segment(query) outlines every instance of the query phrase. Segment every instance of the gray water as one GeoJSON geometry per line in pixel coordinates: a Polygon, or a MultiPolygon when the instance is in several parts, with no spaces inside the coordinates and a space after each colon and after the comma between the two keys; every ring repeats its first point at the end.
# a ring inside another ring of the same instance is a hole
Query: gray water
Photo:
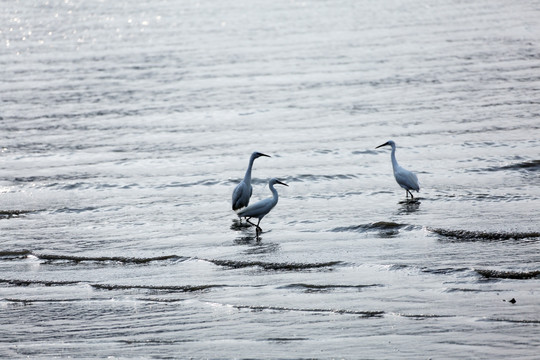
{"type": "Polygon", "coordinates": [[[540,347],[540,37],[540,5],[534,1],[234,1],[146,1],[3,1],[0,16],[0,99],[0,357],[151,358],[536,358],[540,347]],[[254,228],[240,225],[230,207],[231,192],[244,174],[251,152],[257,150],[273,156],[255,160],[253,201],[270,196],[266,181],[275,176],[290,185],[278,187],[279,203],[261,223],[263,232],[257,241],[254,228]],[[422,190],[410,202],[393,179],[389,148],[374,149],[391,138],[397,143],[397,162],[418,174],[422,190]]]}

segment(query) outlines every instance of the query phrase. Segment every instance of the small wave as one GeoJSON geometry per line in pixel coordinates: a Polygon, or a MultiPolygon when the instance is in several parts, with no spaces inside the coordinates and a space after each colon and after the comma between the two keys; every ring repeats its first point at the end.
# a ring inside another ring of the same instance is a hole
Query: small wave
{"type": "Polygon", "coordinates": [[[540,237],[540,232],[490,232],[478,231],[458,230],[454,230],[435,228],[428,228],[428,230],[439,235],[459,241],[490,241],[513,240],[523,239],[530,238],[535,238],[540,237]]]}
{"type": "Polygon", "coordinates": [[[38,176],[16,177],[12,180],[16,182],[27,183],[39,182],[46,183],[55,183],[68,181],[90,179],[95,176],[88,174],[80,174],[70,175],[72,174],[66,175],[42,176],[38,176]]]}
{"type": "Polygon", "coordinates": [[[471,270],[468,268],[433,268],[435,269],[429,268],[424,268],[421,270],[423,273],[427,273],[439,275],[446,275],[463,272],[471,270]]]}
{"type": "Polygon", "coordinates": [[[31,252],[30,250],[23,249],[21,250],[0,250],[0,259],[21,259],[25,258],[32,253],[31,252]]]}
{"type": "Polygon", "coordinates": [[[47,287],[58,286],[68,286],[78,284],[85,283],[95,289],[102,290],[146,290],[155,291],[178,292],[195,292],[218,288],[228,287],[228,285],[207,284],[207,285],[147,285],[133,285],[111,284],[89,283],[82,281],[59,281],[37,280],[9,279],[0,279],[0,284],[6,284],[10,286],[20,287],[37,286],[43,286],[47,287]]]}
{"type": "Polygon", "coordinates": [[[4,298],[3,300],[7,302],[27,304],[38,303],[50,303],[69,302],[80,302],[82,299],[77,298],[73,299],[28,299],[8,298],[4,298]]]}
{"type": "Polygon", "coordinates": [[[409,268],[410,266],[406,264],[393,264],[387,267],[391,271],[398,271],[409,268]]]}
{"type": "Polygon", "coordinates": [[[54,210],[54,213],[80,213],[88,211],[93,211],[99,208],[91,206],[90,206],[89,207],[77,208],[71,208],[65,207],[54,210]]]}
{"type": "Polygon", "coordinates": [[[134,264],[144,264],[156,261],[171,261],[176,262],[188,260],[190,258],[177,255],[167,255],[152,257],[145,257],[141,258],[135,257],[107,256],[82,256],[59,254],[46,254],[36,253],[30,250],[23,249],[21,250],[0,250],[0,259],[10,260],[15,259],[24,259],[32,256],[42,261],[53,262],[57,261],[62,262],[73,262],[77,263],[84,262],[122,263],[127,264],[133,263],[134,264]]]}
{"type": "Polygon", "coordinates": [[[166,286],[150,285],[129,285],[107,284],[90,284],[93,288],[101,290],[148,290],[157,291],[180,292],[196,292],[216,288],[226,287],[226,285],[189,285],[177,286],[171,285],[166,286]]]}
{"type": "Polygon", "coordinates": [[[416,319],[417,320],[421,320],[435,318],[449,318],[456,317],[456,315],[450,315],[430,314],[411,314],[395,313],[392,315],[395,315],[401,317],[416,319]]]}
{"type": "MultiPolygon", "coordinates": [[[[218,180],[203,179],[203,180],[191,182],[182,183],[178,182],[172,182],[168,184],[164,184],[156,187],[159,189],[170,188],[179,188],[198,186],[212,186],[225,183],[225,182],[218,180]]],[[[235,184],[241,181],[241,179],[238,179],[240,180],[234,182],[235,184]]]]}
{"type": "MultiPolygon", "coordinates": [[[[472,293],[476,292],[480,293],[481,292],[485,292],[485,289],[464,288],[462,288],[452,287],[454,288],[449,288],[444,291],[448,293],[461,292],[470,292],[472,293]]],[[[500,290],[495,290],[498,291],[500,290]]]]}
{"type": "Polygon", "coordinates": [[[349,232],[347,231],[356,232],[382,231],[396,231],[409,225],[391,222],[383,221],[378,222],[344,227],[338,227],[329,231],[336,232],[349,232]]]}
{"type": "Polygon", "coordinates": [[[528,271],[504,271],[484,269],[475,269],[477,273],[485,278],[492,279],[507,279],[524,280],[531,279],[540,278],[540,270],[528,271]]]}
{"type": "Polygon", "coordinates": [[[286,271],[307,270],[315,268],[326,268],[334,266],[343,263],[340,261],[336,261],[316,263],[276,263],[257,261],[246,261],[224,260],[204,260],[214,264],[220,266],[237,269],[239,268],[254,267],[259,267],[265,270],[282,270],[286,271]]]}
{"type": "Polygon", "coordinates": [[[357,150],[350,152],[354,155],[361,155],[365,154],[372,155],[377,155],[379,152],[375,150],[367,149],[365,150],[357,150]]]}
{"type": "Polygon", "coordinates": [[[113,257],[103,256],[92,257],[82,256],[61,255],[51,254],[40,254],[30,253],[39,259],[47,261],[66,261],[79,263],[80,262],[109,262],[126,263],[143,264],[156,261],[183,261],[188,259],[187,257],[183,257],[176,255],[168,255],[153,257],[144,258],[126,257],[119,257],[111,256],[113,257]]]}
{"type": "Polygon", "coordinates": [[[200,341],[196,339],[184,339],[186,338],[172,340],[160,339],[145,338],[143,339],[116,339],[114,340],[121,344],[126,344],[132,346],[138,346],[142,345],[146,347],[151,346],[168,346],[172,345],[190,343],[200,341]]]}
{"type": "Polygon", "coordinates": [[[540,171],[540,160],[532,160],[528,161],[525,161],[517,163],[506,165],[498,167],[493,167],[486,170],[492,171],[507,170],[519,170],[536,171],[540,171]]]}
{"type": "Polygon", "coordinates": [[[344,289],[350,289],[359,291],[366,288],[372,287],[383,286],[378,284],[360,285],[321,285],[311,284],[298,283],[292,284],[282,286],[279,288],[286,289],[299,289],[309,293],[322,292],[327,292],[335,290],[344,289]]]}
{"type": "Polygon", "coordinates": [[[155,298],[151,298],[145,297],[143,298],[137,298],[137,300],[147,302],[166,303],[171,303],[182,302],[186,300],[185,298],[175,299],[169,299],[155,298]]]}
{"type": "Polygon", "coordinates": [[[318,154],[324,154],[322,155],[329,154],[337,154],[338,152],[337,150],[325,149],[315,149],[314,148],[313,153],[318,154]]]}
{"type": "Polygon", "coordinates": [[[233,305],[234,308],[239,309],[245,309],[253,311],[269,311],[292,312],[300,312],[323,313],[347,314],[356,315],[368,318],[375,317],[381,317],[386,313],[383,311],[362,311],[342,309],[333,309],[311,308],[293,308],[274,306],[262,306],[240,305],[233,305]]]}
{"type": "MultiPolygon", "coordinates": [[[[86,182],[78,181],[79,182],[69,183],[52,183],[46,186],[51,187],[57,187],[61,190],[70,190],[85,189],[89,189],[93,187],[94,185],[90,183],[86,182]]],[[[99,189],[99,186],[95,187],[99,189]]]]}
{"type": "Polygon", "coordinates": [[[48,286],[62,286],[71,285],[79,283],[78,281],[57,281],[35,280],[30,280],[10,279],[0,279],[0,283],[2,283],[14,286],[29,286],[33,285],[48,286]]]}
{"type": "Polygon", "coordinates": [[[483,318],[485,319],[481,319],[481,321],[501,322],[515,323],[520,324],[540,324],[540,320],[528,319],[516,319],[496,318],[483,318]]]}
{"type": "Polygon", "coordinates": [[[22,215],[34,212],[36,210],[0,210],[0,219],[4,219],[17,218],[21,216],[22,215]]]}
{"type": "Polygon", "coordinates": [[[281,337],[277,337],[275,338],[267,338],[266,341],[280,343],[286,343],[296,341],[302,341],[311,340],[308,338],[303,338],[301,337],[297,338],[281,337]]]}
{"type": "Polygon", "coordinates": [[[330,180],[344,180],[357,178],[357,176],[353,174],[317,174],[319,175],[311,174],[302,174],[292,177],[288,177],[284,178],[284,182],[303,182],[305,181],[310,182],[314,182],[330,180]]]}

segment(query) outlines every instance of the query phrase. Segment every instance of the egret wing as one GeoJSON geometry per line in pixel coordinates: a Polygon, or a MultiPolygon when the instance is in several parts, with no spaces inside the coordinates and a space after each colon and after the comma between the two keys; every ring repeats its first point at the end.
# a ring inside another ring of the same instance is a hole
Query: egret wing
{"type": "Polygon", "coordinates": [[[244,217],[250,217],[261,218],[265,216],[276,204],[272,198],[268,198],[257,202],[241,210],[237,215],[244,217]]]}
{"type": "Polygon", "coordinates": [[[420,189],[419,182],[417,177],[415,173],[411,172],[410,171],[411,181],[413,184],[414,182],[415,187],[412,188],[418,192],[420,189]]]}
{"type": "Polygon", "coordinates": [[[248,190],[248,186],[242,181],[241,183],[237,185],[233,192],[232,199],[232,209],[237,210],[247,206],[249,203],[252,191],[251,186],[248,190]]]}
{"type": "Polygon", "coordinates": [[[395,176],[396,180],[401,187],[407,190],[412,190],[419,191],[420,189],[417,176],[412,172],[400,167],[395,171],[395,176]]]}

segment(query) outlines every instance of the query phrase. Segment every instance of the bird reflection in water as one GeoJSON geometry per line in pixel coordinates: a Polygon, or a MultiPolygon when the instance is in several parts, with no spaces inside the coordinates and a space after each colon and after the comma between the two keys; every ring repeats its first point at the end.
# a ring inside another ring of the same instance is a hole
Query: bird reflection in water
{"type": "Polygon", "coordinates": [[[231,224],[230,229],[236,231],[240,231],[247,228],[251,228],[252,226],[252,225],[242,222],[239,217],[238,219],[233,219],[231,224]]]}
{"type": "Polygon", "coordinates": [[[277,243],[270,242],[272,243],[261,242],[261,236],[251,235],[244,235],[237,237],[234,241],[234,245],[248,246],[246,250],[244,250],[244,254],[249,255],[262,254],[273,253],[278,251],[281,246],[277,243]]]}
{"type": "Polygon", "coordinates": [[[401,206],[398,209],[397,213],[401,215],[405,215],[414,213],[418,211],[419,211],[421,202],[416,198],[413,200],[404,200],[397,203],[401,206]]]}

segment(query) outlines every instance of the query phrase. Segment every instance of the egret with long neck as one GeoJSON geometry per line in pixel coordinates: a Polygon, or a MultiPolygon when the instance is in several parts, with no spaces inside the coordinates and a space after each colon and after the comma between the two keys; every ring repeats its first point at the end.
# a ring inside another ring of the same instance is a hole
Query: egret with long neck
{"type": "Polygon", "coordinates": [[[250,198],[252,194],[251,176],[253,164],[255,159],[262,156],[267,157],[271,156],[258,152],[253,152],[250,157],[249,164],[245,174],[244,178],[236,187],[233,192],[232,197],[232,208],[235,212],[240,209],[249,205],[250,198]]]}
{"type": "Polygon", "coordinates": [[[280,184],[285,186],[289,186],[275,178],[272,178],[269,182],[269,187],[272,193],[272,197],[261,200],[243,209],[238,212],[238,216],[246,218],[247,222],[256,227],[256,232],[257,238],[262,230],[259,225],[262,219],[275,207],[278,202],[278,194],[274,186],[276,184],[280,184]],[[257,218],[258,220],[257,225],[249,221],[252,218],[257,218]]]}
{"type": "Polygon", "coordinates": [[[412,199],[414,199],[411,189],[419,192],[420,188],[417,176],[412,172],[401,167],[398,163],[395,156],[396,149],[396,145],[394,141],[390,140],[389,141],[375,148],[379,148],[385,146],[391,146],[392,149],[391,154],[391,158],[393,169],[395,179],[399,186],[406,190],[406,198],[410,194],[412,199]]]}

